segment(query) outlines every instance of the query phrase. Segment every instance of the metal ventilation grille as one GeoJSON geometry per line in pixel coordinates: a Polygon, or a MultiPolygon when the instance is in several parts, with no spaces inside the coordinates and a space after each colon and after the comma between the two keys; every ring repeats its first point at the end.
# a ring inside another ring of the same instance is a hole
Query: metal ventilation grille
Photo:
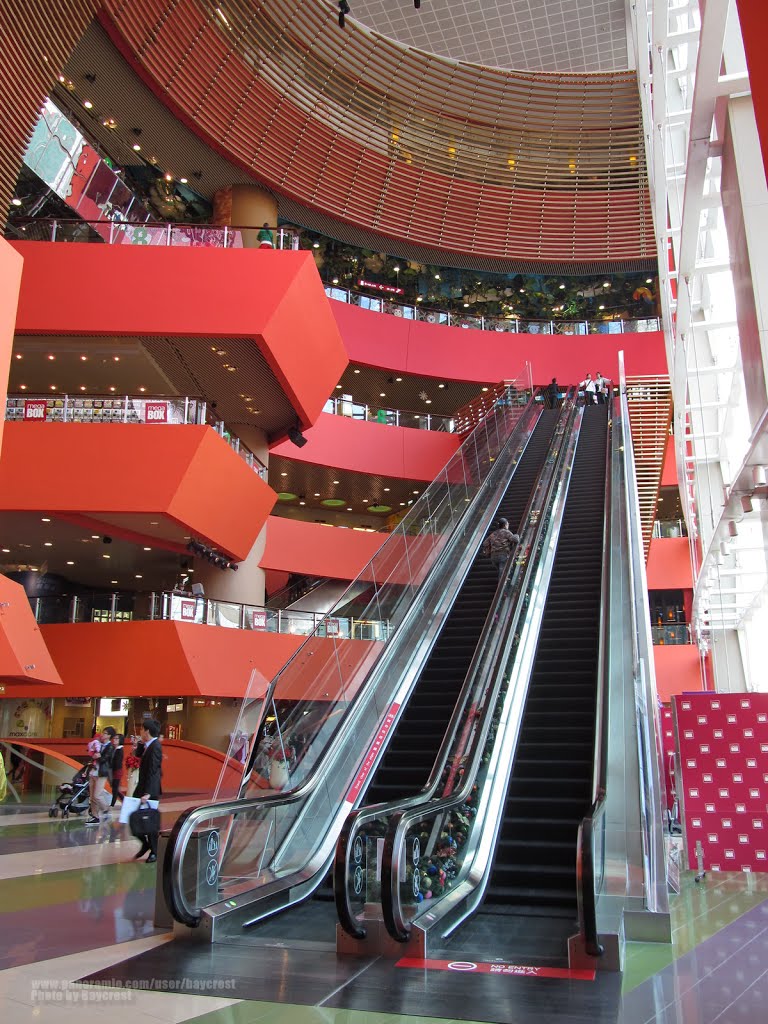
{"type": "Polygon", "coordinates": [[[566,261],[646,258],[654,253],[637,85],[634,73],[595,75],[531,75],[461,64],[403,46],[350,21],[345,32],[338,29],[334,7],[311,0],[286,0],[281,4],[229,0],[224,11],[208,0],[105,0],[109,28],[161,96],[208,140],[277,190],[344,221],[417,244],[498,258],[566,261]]]}
{"type": "Polygon", "coordinates": [[[25,150],[40,109],[66,59],[100,6],[98,0],[58,0],[54,5],[47,0],[0,0],[0,39],[2,43],[2,69],[0,73],[0,227],[4,225],[25,150]]]}
{"type": "Polygon", "coordinates": [[[655,520],[664,458],[672,415],[672,395],[669,379],[664,376],[634,376],[626,379],[628,408],[634,451],[637,483],[645,556],[647,560],[655,520]]]}

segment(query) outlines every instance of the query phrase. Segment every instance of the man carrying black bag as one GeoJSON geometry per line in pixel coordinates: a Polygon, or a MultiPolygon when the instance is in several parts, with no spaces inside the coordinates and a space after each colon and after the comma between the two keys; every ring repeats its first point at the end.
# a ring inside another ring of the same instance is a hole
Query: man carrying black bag
{"type": "Polygon", "coordinates": [[[161,795],[162,761],[163,756],[161,744],[158,739],[160,727],[156,721],[148,720],[142,725],[141,736],[144,747],[139,769],[138,781],[132,796],[141,800],[139,808],[130,816],[129,823],[132,832],[141,842],[141,848],[133,859],[139,859],[149,852],[146,863],[154,863],[157,859],[157,849],[160,820],[159,811],[149,806],[149,800],[158,801],[161,795]]]}

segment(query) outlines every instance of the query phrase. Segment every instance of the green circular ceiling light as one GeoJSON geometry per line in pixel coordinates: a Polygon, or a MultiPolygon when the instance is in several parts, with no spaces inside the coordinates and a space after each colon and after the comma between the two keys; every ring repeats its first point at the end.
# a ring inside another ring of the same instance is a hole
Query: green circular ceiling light
{"type": "Polygon", "coordinates": [[[279,492],[277,496],[279,501],[286,501],[284,502],[295,500],[298,496],[296,494],[289,492],[279,492]]]}
{"type": "Polygon", "coordinates": [[[368,512],[379,513],[387,513],[391,511],[391,506],[383,505],[368,505],[368,512]]]}
{"type": "Polygon", "coordinates": [[[346,501],[342,499],[336,498],[323,499],[320,504],[326,507],[333,508],[341,507],[346,505],[346,501]]]}

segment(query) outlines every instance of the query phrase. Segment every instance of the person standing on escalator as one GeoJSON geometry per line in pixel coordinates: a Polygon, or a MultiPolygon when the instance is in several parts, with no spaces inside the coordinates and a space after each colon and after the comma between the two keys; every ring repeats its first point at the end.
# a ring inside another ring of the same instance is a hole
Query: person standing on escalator
{"type": "Polygon", "coordinates": [[[518,544],[520,539],[518,534],[512,533],[509,529],[508,519],[500,518],[497,523],[496,527],[488,536],[482,544],[482,554],[489,558],[497,570],[498,579],[501,579],[508,560],[518,544]]]}

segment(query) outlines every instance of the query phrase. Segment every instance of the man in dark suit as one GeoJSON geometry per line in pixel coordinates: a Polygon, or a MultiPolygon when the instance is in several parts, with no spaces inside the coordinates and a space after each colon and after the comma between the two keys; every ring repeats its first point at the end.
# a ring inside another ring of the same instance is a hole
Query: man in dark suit
{"type": "MultiPolygon", "coordinates": [[[[163,753],[159,739],[160,727],[155,720],[146,720],[142,726],[141,737],[144,748],[139,768],[138,781],[132,796],[140,799],[143,806],[150,800],[159,800],[162,792],[161,786],[163,753]]],[[[149,852],[147,863],[154,863],[157,859],[158,830],[156,830],[139,837],[142,845],[134,859],[139,859],[149,852]]]]}

